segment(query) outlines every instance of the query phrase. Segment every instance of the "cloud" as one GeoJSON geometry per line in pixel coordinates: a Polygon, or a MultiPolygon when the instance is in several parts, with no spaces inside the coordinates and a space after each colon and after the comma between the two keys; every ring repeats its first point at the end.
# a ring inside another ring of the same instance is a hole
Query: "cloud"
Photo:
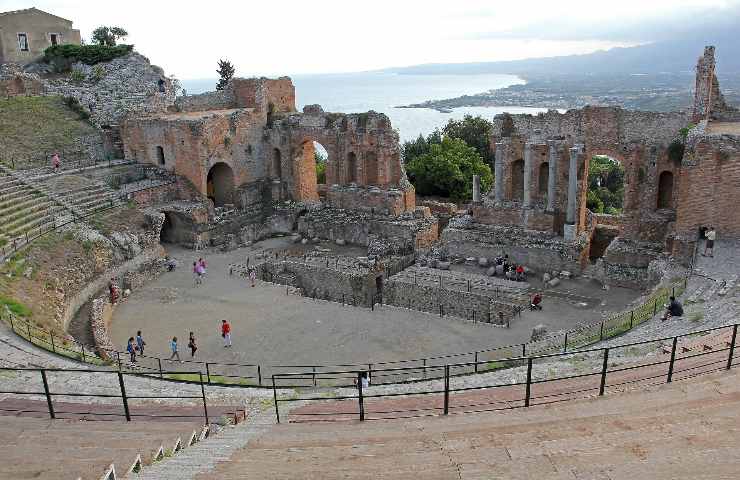
{"type": "Polygon", "coordinates": [[[639,15],[617,16],[610,18],[588,18],[568,16],[536,21],[525,25],[466,34],[465,38],[477,40],[516,39],[526,39],[572,41],[583,41],[592,40],[616,42],[637,43],[652,42],[704,34],[708,28],[717,31],[735,31],[740,23],[740,4],[736,2],[708,6],[688,5],[666,10],[661,10],[639,15]]]}

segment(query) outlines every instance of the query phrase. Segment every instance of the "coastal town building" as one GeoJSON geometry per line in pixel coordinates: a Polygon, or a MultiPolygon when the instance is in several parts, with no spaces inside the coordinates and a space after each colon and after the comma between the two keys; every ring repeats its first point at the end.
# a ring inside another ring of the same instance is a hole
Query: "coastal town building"
{"type": "Polygon", "coordinates": [[[74,22],[34,8],[4,12],[0,12],[0,63],[12,63],[27,64],[40,58],[46,48],[56,45],[69,44],[79,45],[81,41],[80,31],[72,27],[74,22]]]}

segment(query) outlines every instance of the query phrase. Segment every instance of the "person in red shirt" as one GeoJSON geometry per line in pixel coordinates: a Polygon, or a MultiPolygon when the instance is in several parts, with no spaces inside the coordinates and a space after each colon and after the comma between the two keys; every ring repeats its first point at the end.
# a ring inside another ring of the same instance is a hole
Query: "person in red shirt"
{"type": "Polygon", "coordinates": [[[224,348],[232,347],[231,336],[231,329],[230,325],[228,321],[224,319],[222,322],[221,329],[222,335],[224,342],[224,348]]]}
{"type": "Polygon", "coordinates": [[[523,281],[525,276],[525,271],[522,265],[518,265],[516,268],[516,280],[519,281],[523,281]]]}

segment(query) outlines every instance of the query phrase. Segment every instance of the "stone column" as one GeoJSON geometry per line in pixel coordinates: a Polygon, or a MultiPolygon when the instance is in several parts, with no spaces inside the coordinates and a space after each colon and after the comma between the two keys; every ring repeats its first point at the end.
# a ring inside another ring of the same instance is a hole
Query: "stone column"
{"type": "Polygon", "coordinates": [[[568,178],[568,192],[566,218],[566,224],[564,228],[565,236],[566,240],[571,240],[575,238],[575,229],[576,206],[577,186],[578,160],[580,152],[580,148],[575,146],[570,149],[569,177],[568,178]]]}
{"type": "Polygon", "coordinates": [[[503,142],[496,143],[495,160],[494,170],[495,180],[494,186],[495,202],[499,205],[503,200],[503,175],[505,156],[505,147],[503,142]]]}
{"type": "Polygon", "coordinates": [[[473,203],[478,205],[481,201],[480,182],[480,175],[473,175],[472,195],[473,203]]]}
{"type": "Polygon", "coordinates": [[[523,199],[522,208],[530,208],[531,204],[531,184],[532,162],[532,143],[526,142],[524,148],[524,156],[523,179],[523,199]]]}
{"type": "Polygon", "coordinates": [[[557,183],[557,165],[559,157],[558,152],[558,144],[554,141],[548,141],[549,151],[549,155],[548,164],[549,168],[547,194],[547,204],[546,211],[550,212],[554,212],[555,208],[555,203],[557,183]]]}

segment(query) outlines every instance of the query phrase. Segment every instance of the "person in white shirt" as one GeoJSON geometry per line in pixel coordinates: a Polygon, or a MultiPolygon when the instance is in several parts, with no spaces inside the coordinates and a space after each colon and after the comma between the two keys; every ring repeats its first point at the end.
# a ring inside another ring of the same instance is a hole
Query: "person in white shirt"
{"type": "Polygon", "coordinates": [[[705,236],[705,249],[703,255],[706,256],[713,257],[713,250],[714,244],[716,237],[716,232],[713,226],[710,226],[708,230],[706,231],[705,236]]]}

